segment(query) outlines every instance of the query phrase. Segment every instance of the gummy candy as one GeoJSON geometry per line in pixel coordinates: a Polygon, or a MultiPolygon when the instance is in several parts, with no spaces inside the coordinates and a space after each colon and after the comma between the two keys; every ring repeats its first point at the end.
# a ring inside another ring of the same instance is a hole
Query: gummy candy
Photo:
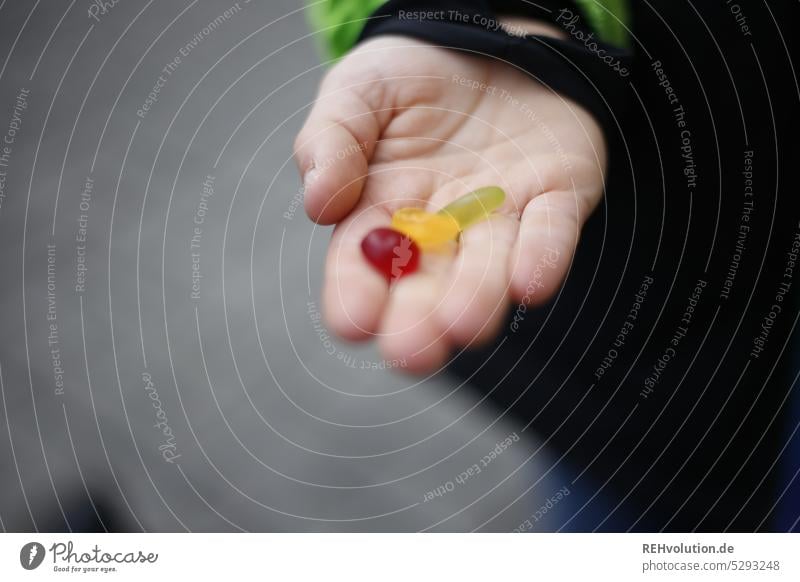
{"type": "Polygon", "coordinates": [[[392,228],[379,228],[371,230],[362,241],[361,246],[364,255],[377,271],[381,273],[391,282],[416,271],[419,265],[420,250],[430,250],[435,249],[457,238],[461,230],[487,217],[505,201],[505,192],[497,186],[490,186],[475,190],[455,200],[437,213],[428,212],[420,208],[410,207],[401,208],[392,215],[392,228]]]}
{"type": "Polygon", "coordinates": [[[485,218],[493,211],[503,204],[505,197],[505,192],[497,186],[490,186],[477,189],[455,200],[440,210],[438,214],[454,218],[462,231],[471,225],[485,218]]]}
{"type": "Polygon", "coordinates": [[[376,228],[369,232],[362,241],[361,246],[364,255],[373,267],[391,282],[396,280],[417,270],[419,263],[420,250],[416,243],[406,235],[391,228],[376,228]]]}
{"type": "Polygon", "coordinates": [[[410,237],[424,250],[432,249],[456,238],[459,232],[459,225],[451,216],[431,213],[419,208],[408,207],[397,210],[392,217],[392,227],[410,237]]]}

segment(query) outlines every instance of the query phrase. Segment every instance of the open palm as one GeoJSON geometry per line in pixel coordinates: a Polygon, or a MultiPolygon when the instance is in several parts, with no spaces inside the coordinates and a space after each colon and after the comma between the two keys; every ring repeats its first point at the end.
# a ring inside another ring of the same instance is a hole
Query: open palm
{"type": "Polygon", "coordinates": [[[336,224],[327,259],[323,295],[324,312],[329,328],[346,339],[378,338],[385,358],[404,360],[410,371],[426,372],[443,363],[452,348],[483,342],[497,334],[512,301],[534,306],[549,298],[559,287],[569,267],[583,223],[601,198],[606,152],[599,125],[585,110],[507,64],[476,55],[468,55],[407,38],[389,36],[365,42],[329,71],[311,113],[295,144],[296,158],[304,176],[306,212],[320,224],[336,224]],[[498,214],[463,231],[457,250],[450,253],[434,252],[424,254],[420,271],[389,286],[383,276],[373,270],[361,254],[360,242],[371,229],[390,224],[393,211],[408,205],[436,210],[472,189],[489,185],[502,186],[508,197],[498,214]]]}

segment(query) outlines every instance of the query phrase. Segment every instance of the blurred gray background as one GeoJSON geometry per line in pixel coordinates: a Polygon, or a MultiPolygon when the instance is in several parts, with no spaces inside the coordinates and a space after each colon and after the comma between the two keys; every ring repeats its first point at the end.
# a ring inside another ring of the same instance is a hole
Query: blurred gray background
{"type": "MultiPolygon", "coordinates": [[[[167,3],[122,0],[104,10],[91,1],[9,0],[0,2],[0,138],[11,140],[0,144],[0,323],[0,524],[4,530],[98,529],[164,531],[316,531],[513,530],[563,486],[545,449],[473,391],[442,374],[422,379],[398,374],[369,346],[353,346],[330,338],[318,316],[319,279],[330,229],[315,227],[305,218],[290,148],[324,70],[299,3],[285,0],[256,3],[210,0],[167,3]],[[473,476],[457,479],[511,434],[520,437],[473,476]]],[[[566,500],[534,526],[547,530],[547,520],[579,508],[566,500]]]]}

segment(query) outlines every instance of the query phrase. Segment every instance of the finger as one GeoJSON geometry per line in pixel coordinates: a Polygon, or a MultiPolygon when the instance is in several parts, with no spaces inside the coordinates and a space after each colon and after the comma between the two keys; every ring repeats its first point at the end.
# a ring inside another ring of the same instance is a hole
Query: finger
{"type": "Polygon", "coordinates": [[[567,191],[542,193],[528,203],[522,214],[518,238],[510,257],[511,289],[513,298],[528,305],[541,305],[552,297],[560,287],[570,267],[580,235],[580,231],[588,215],[586,204],[575,192],[567,191]]]}
{"type": "Polygon", "coordinates": [[[377,206],[358,208],[335,228],[327,254],[323,290],[323,310],[326,322],[332,331],[345,339],[354,340],[365,340],[375,333],[388,296],[388,285],[385,278],[371,267],[364,258],[360,246],[363,239],[371,229],[390,225],[389,214],[377,206]]]}
{"type": "Polygon", "coordinates": [[[447,338],[434,314],[446,268],[432,263],[439,262],[451,262],[449,258],[429,254],[424,257],[422,271],[398,281],[393,288],[386,309],[381,327],[380,348],[385,359],[403,362],[402,369],[409,372],[419,374],[434,371],[444,363],[451,347],[447,338]]]}
{"type": "Polygon", "coordinates": [[[341,84],[334,75],[324,86],[295,142],[295,158],[303,179],[305,195],[305,209],[311,219],[322,224],[331,224],[339,221],[357,204],[367,172],[368,162],[380,133],[382,121],[361,93],[369,92],[368,87],[376,84],[361,85],[350,87],[341,84]]]}
{"type": "Polygon", "coordinates": [[[508,303],[509,287],[508,267],[511,250],[517,237],[518,221],[513,217],[496,213],[490,218],[474,225],[462,232],[460,252],[449,273],[442,297],[437,307],[437,318],[453,343],[460,345],[473,345],[483,343],[496,335],[503,321],[508,303]]]}

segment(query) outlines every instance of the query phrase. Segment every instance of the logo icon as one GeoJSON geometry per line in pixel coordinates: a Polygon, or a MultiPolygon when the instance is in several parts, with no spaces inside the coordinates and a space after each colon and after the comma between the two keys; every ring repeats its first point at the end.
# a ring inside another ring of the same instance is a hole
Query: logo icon
{"type": "Polygon", "coordinates": [[[394,257],[392,259],[391,270],[392,278],[392,282],[394,282],[402,276],[403,270],[408,264],[412,257],[412,253],[410,249],[411,239],[407,237],[403,237],[400,244],[393,248],[394,257]]]}
{"type": "Polygon", "coordinates": [[[29,542],[23,546],[20,552],[20,562],[23,568],[27,570],[33,570],[40,566],[45,557],[45,549],[43,545],[37,542],[29,542]]]}

